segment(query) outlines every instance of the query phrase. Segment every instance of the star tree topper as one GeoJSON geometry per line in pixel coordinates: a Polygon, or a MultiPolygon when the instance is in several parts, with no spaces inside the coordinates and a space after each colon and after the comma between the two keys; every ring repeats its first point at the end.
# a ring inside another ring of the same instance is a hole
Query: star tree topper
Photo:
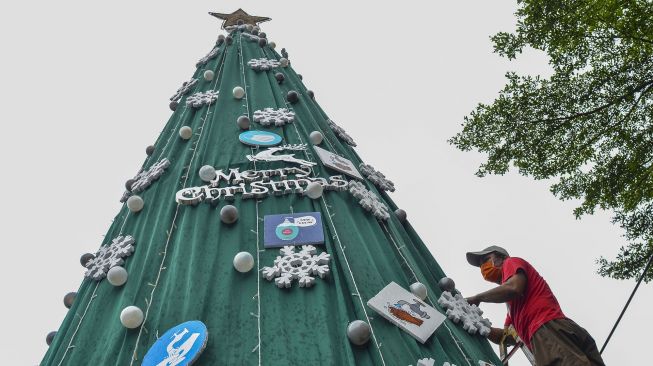
{"type": "Polygon", "coordinates": [[[234,12],[230,14],[218,13],[213,12],[209,12],[209,14],[219,19],[223,19],[222,29],[229,26],[236,26],[239,20],[241,20],[246,24],[258,25],[259,23],[271,20],[271,18],[250,15],[240,8],[234,12]]]}

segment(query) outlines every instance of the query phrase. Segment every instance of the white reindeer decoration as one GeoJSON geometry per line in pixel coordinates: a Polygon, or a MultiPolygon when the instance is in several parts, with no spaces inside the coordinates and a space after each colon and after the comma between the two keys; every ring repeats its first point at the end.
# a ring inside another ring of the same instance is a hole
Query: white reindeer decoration
{"type": "Polygon", "coordinates": [[[307,144],[294,144],[292,145],[285,145],[274,147],[272,147],[257,153],[256,155],[246,155],[247,159],[251,161],[265,161],[269,162],[276,161],[284,161],[290,163],[294,163],[305,166],[312,166],[316,165],[316,163],[301,159],[295,158],[293,154],[274,155],[274,153],[285,150],[298,151],[303,151],[307,150],[307,144]]]}

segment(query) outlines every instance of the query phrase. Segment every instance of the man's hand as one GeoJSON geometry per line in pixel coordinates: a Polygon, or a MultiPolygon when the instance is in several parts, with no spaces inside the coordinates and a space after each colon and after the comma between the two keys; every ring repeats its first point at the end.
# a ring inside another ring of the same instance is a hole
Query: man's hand
{"type": "Polygon", "coordinates": [[[481,302],[480,297],[479,299],[478,295],[474,295],[476,296],[472,296],[464,299],[471,305],[476,305],[478,306],[481,302]]]}

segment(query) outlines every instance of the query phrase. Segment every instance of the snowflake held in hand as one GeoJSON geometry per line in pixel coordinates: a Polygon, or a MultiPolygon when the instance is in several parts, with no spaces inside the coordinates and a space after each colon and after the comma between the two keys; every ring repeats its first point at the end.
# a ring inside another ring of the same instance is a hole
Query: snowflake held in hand
{"type": "Polygon", "coordinates": [[[285,108],[276,109],[270,108],[266,108],[262,110],[256,110],[253,115],[254,121],[258,122],[264,126],[282,126],[286,124],[292,123],[294,121],[295,113],[285,108]]]}
{"type": "Polygon", "coordinates": [[[112,243],[101,247],[97,252],[94,258],[88,261],[84,266],[88,269],[85,273],[85,277],[90,278],[96,281],[99,281],[106,277],[107,272],[113,267],[122,265],[124,262],[124,258],[130,256],[134,251],[135,240],[132,236],[128,235],[126,236],[119,236],[113,239],[112,243]]]}
{"type": "Polygon", "coordinates": [[[329,119],[326,121],[329,126],[336,134],[339,138],[349,145],[354,147],[357,146],[352,137],[346,133],[346,131],[342,128],[329,119]]]}
{"type": "Polygon", "coordinates": [[[199,60],[196,64],[197,67],[205,65],[209,61],[217,56],[219,52],[219,48],[220,47],[216,46],[205,56],[199,60]]]}
{"type": "Polygon", "coordinates": [[[261,58],[257,59],[251,59],[247,64],[253,69],[257,71],[265,71],[270,70],[279,66],[280,65],[279,61],[266,59],[267,58],[261,58]]]}
{"type": "Polygon", "coordinates": [[[359,166],[361,173],[380,189],[387,191],[394,192],[395,190],[394,183],[386,178],[381,172],[375,170],[372,166],[367,164],[361,163],[359,166]]]}
{"type": "Polygon", "coordinates": [[[141,170],[134,178],[134,181],[131,186],[131,191],[125,191],[120,201],[122,203],[126,202],[129,197],[133,194],[138,193],[143,191],[147,188],[155,181],[159,179],[164,173],[166,168],[170,165],[170,161],[166,158],[165,158],[154,164],[146,171],[141,170]]]}
{"type": "Polygon", "coordinates": [[[452,295],[449,291],[444,291],[438,300],[438,304],[442,307],[446,309],[446,316],[455,323],[462,323],[464,330],[471,334],[479,333],[482,337],[487,337],[490,332],[491,323],[488,319],[480,317],[483,313],[483,311],[475,305],[470,305],[460,294],[452,295]]]}
{"type": "Polygon", "coordinates": [[[182,85],[170,99],[172,101],[177,101],[182,98],[182,96],[188,93],[192,87],[196,84],[198,80],[194,78],[190,80],[183,83],[182,85]]]}
{"type": "Polygon", "coordinates": [[[216,101],[219,95],[219,91],[209,90],[205,92],[199,92],[195,93],[186,99],[186,105],[195,108],[200,108],[205,105],[209,105],[216,101]]]}
{"type": "Polygon", "coordinates": [[[366,188],[361,182],[355,181],[350,181],[348,187],[349,187],[349,191],[355,198],[359,199],[359,204],[366,210],[371,212],[376,217],[381,220],[387,220],[390,216],[387,206],[382,202],[379,199],[374,193],[366,189],[366,188]]]}
{"type": "Polygon", "coordinates": [[[270,281],[274,279],[276,285],[280,288],[287,288],[291,287],[293,280],[297,280],[300,287],[310,287],[314,284],[315,278],[311,275],[317,275],[323,279],[329,275],[330,271],[328,264],[330,260],[330,255],[323,251],[316,256],[317,250],[313,245],[304,245],[299,252],[295,252],[295,246],[284,246],[280,251],[283,256],[277,256],[272,267],[264,267],[262,271],[263,277],[270,281]]]}

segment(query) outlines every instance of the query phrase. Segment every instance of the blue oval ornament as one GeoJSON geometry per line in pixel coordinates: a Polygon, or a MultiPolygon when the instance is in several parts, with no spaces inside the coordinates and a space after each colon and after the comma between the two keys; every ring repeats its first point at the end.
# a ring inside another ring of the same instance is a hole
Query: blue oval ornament
{"type": "Polygon", "coordinates": [[[206,326],[200,321],[188,321],[172,328],[165,332],[151,347],[143,359],[142,366],[155,366],[166,365],[183,366],[190,365],[197,359],[204,349],[207,343],[208,337],[208,332],[206,326]]]}
{"type": "Polygon", "coordinates": [[[250,146],[273,146],[279,144],[282,140],[281,136],[271,132],[263,131],[252,130],[244,132],[239,135],[239,140],[243,143],[250,146]]]}

